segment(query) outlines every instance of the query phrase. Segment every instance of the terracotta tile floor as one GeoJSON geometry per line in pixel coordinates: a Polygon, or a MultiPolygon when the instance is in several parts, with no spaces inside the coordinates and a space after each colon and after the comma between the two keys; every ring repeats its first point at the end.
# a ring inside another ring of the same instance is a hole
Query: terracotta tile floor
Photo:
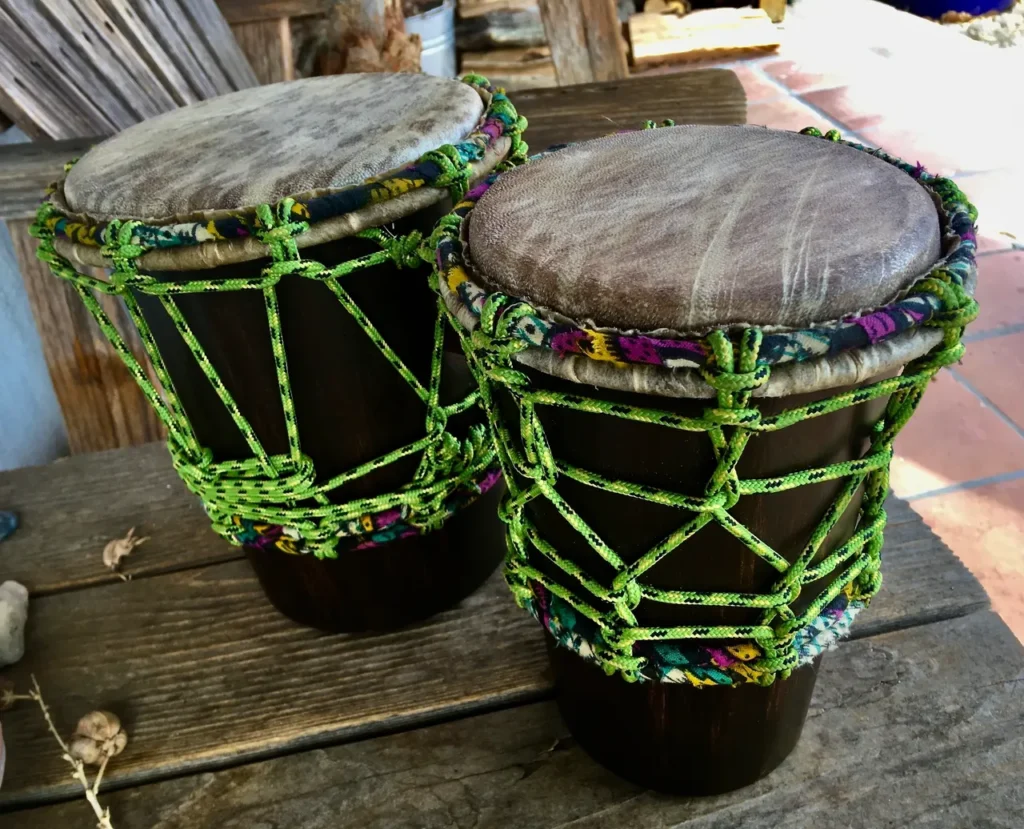
{"type": "Polygon", "coordinates": [[[917,27],[910,45],[877,28],[854,34],[838,53],[813,49],[806,38],[785,41],[779,56],[723,65],[736,69],[748,94],[748,122],[793,129],[808,125],[839,128],[845,137],[887,149],[934,172],[953,175],[979,208],[979,318],[969,331],[967,356],[960,366],[943,372],[931,385],[918,412],[897,441],[891,484],[986,586],[995,608],[1024,641],[1024,157],[1006,114],[1017,109],[1001,97],[1006,68],[989,53],[1015,50],[968,51],[964,59],[974,82],[970,88],[959,87],[922,55],[951,46],[944,30],[929,44],[930,30],[917,27]]]}

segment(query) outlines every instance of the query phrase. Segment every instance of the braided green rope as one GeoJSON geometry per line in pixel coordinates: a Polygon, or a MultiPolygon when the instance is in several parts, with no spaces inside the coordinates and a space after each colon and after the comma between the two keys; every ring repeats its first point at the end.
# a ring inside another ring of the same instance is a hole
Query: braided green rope
{"type": "MultiPolygon", "coordinates": [[[[556,634],[548,610],[539,611],[537,585],[592,623],[597,635],[583,643],[577,634],[565,634],[578,651],[629,681],[660,678],[635,644],[696,640],[730,640],[755,644],[754,655],[737,669],[746,680],[765,685],[789,676],[799,662],[797,639],[842,592],[852,602],[866,604],[881,586],[880,562],[893,440],[912,415],[928,383],[941,368],[961,359],[963,327],[977,314],[977,304],[954,275],[939,270],[912,288],[941,295],[945,308],[926,324],[942,328],[943,340],[934,350],[907,365],[903,374],[768,417],[750,405],[752,392],[769,381],[771,367],[758,361],[763,333],[754,327],[737,333],[714,331],[705,338],[712,356],[701,372],[717,396],[701,417],[683,417],[660,409],[631,406],[587,396],[537,388],[515,362],[516,355],[531,346],[515,333],[520,318],[538,313],[526,303],[496,292],[486,299],[476,328],[469,332],[449,308],[449,321],[459,334],[495,437],[508,489],[500,513],[507,527],[506,579],[518,603],[532,612],[556,634]],[[670,429],[707,434],[717,462],[701,497],[696,497],[616,479],[560,461],[553,454],[538,412],[547,406],[653,424],[670,429]],[[741,479],[735,469],[750,438],[883,397],[889,397],[865,457],[770,478],[741,479]],[[650,569],[710,523],[717,523],[778,572],[778,579],[765,594],[662,590],[643,581],[650,569]],[[562,477],[599,489],[697,514],[628,565],[560,494],[556,485],[562,477]],[[729,514],[742,496],[785,491],[831,479],[846,482],[797,557],[791,563],[729,514]],[[616,572],[609,586],[596,579],[545,539],[529,516],[526,506],[538,499],[546,500],[616,572]],[[642,600],[668,604],[760,610],[758,623],[750,625],[647,627],[639,625],[634,611],[642,600]],[[824,542],[862,487],[863,494],[857,531],[829,555],[819,558],[824,542]],[[804,586],[830,576],[829,582],[801,613],[792,609],[804,586]],[[538,553],[556,565],[567,578],[555,580],[530,563],[538,553]],[[511,397],[518,415],[514,420],[500,410],[495,399],[499,390],[511,397]]],[[[462,214],[443,226],[449,242],[457,250],[464,205],[462,214]]],[[[720,670],[707,678],[686,674],[694,684],[733,684],[720,670]]],[[[456,256],[451,269],[463,266],[456,256]]]]}
{"type": "MultiPolygon", "coordinates": [[[[356,234],[379,245],[377,252],[330,267],[301,256],[295,239],[310,228],[307,222],[295,220],[295,201],[287,198],[274,207],[263,205],[256,210],[255,236],[267,247],[272,263],[254,277],[163,282],[139,271],[138,260],[149,248],[135,241],[139,221],[113,222],[107,226],[102,254],[113,266],[108,280],[78,272],[56,249],[54,228],[59,214],[50,203],[42,204],[31,232],[40,240],[38,255],[57,276],[71,282],[168,430],[169,449],[176,469],[191,491],[202,499],[216,531],[232,543],[238,544],[239,518],[281,526],[303,538],[308,551],[320,558],[336,558],[338,538],[361,533],[366,515],[402,509],[409,524],[421,532],[438,529],[451,512],[450,499],[461,488],[476,489],[496,461],[482,422],[470,427],[469,436],[461,441],[447,431],[448,418],[479,405],[477,390],[452,404],[439,404],[444,332],[443,302],[438,301],[427,384],[413,374],[345,290],[341,280],[355,271],[389,262],[402,269],[419,268],[433,257],[418,231],[398,238],[374,228],[356,234]],[[288,275],[321,281],[423,403],[426,411],[424,437],[318,484],[313,461],[302,451],[278,305],[277,284],[288,275]],[[269,455],[234,399],[177,305],[178,295],[245,290],[262,291],[288,441],[288,454],[269,455]],[[157,297],[247,443],[253,458],[215,463],[210,451],[200,446],[134,292],[157,297]],[[344,484],[413,454],[421,457],[412,481],[397,491],[337,504],[328,495],[344,484]],[[132,352],[94,294],[102,293],[122,298],[152,366],[153,378],[132,352]]],[[[444,170],[436,184],[461,197],[471,177],[471,166],[450,146],[427,155],[444,170]]]]}

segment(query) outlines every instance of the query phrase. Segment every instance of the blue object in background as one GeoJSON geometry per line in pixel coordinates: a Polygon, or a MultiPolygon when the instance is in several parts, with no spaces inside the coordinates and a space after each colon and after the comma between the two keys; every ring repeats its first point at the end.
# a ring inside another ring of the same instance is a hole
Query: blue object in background
{"type": "Polygon", "coordinates": [[[0,511],[0,541],[8,537],[14,532],[18,525],[17,515],[12,512],[6,512],[0,511]]]}
{"type": "Polygon", "coordinates": [[[1015,0],[887,0],[889,4],[923,17],[938,19],[947,11],[965,12],[974,15],[980,15],[995,12],[1002,12],[1013,6],[1015,0]]]}

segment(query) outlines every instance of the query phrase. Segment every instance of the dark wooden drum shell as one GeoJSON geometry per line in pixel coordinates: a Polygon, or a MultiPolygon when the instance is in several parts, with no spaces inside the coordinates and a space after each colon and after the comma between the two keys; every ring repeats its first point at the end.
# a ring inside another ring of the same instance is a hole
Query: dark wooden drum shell
{"type": "MultiPolygon", "coordinates": [[[[390,629],[421,619],[454,605],[481,584],[499,563],[505,546],[496,508],[500,485],[448,520],[441,530],[363,550],[340,550],[337,560],[291,555],[275,550],[246,549],[270,602],[294,620],[326,630],[356,631],[390,629]]],[[[277,289],[286,352],[303,452],[313,459],[319,482],[425,436],[426,408],[324,283],[298,276],[284,276],[277,289]]],[[[178,307],[260,441],[270,454],[287,453],[288,445],[262,291],[244,290],[178,296],[178,307]]],[[[344,276],[341,284],[422,384],[428,384],[437,299],[429,287],[426,267],[403,270],[389,262],[344,276]]],[[[252,457],[251,449],[157,298],[136,294],[198,439],[220,461],[252,457]]],[[[417,453],[347,483],[329,495],[335,503],[392,491],[411,480],[420,457],[417,453]]],[[[473,388],[473,381],[453,333],[446,334],[441,394],[442,405],[456,401],[473,388]]],[[[380,250],[372,241],[348,237],[303,250],[303,256],[331,266],[380,250]]],[[[444,203],[389,226],[394,234],[428,233],[449,205],[444,203]]],[[[206,270],[193,278],[255,277],[270,261],[260,260],[206,270]]],[[[449,420],[449,431],[461,439],[482,414],[473,409],[449,420]]],[[[181,272],[152,273],[163,280],[181,280],[181,272]]]]}
{"type": "MultiPolygon", "coordinates": [[[[807,712],[817,672],[818,660],[770,686],[704,687],[656,682],[631,684],[550,643],[550,654],[563,714],[574,736],[591,755],[621,776],[645,786],[682,794],[713,794],[748,785],[774,769],[795,746],[807,712]]],[[[696,496],[702,495],[715,464],[709,436],[547,405],[537,409],[555,458],[607,476],[696,496]]],[[[885,397],[751,438],[737,469],[740,479],[769,477],[858,458],[868,450],[872,427],[885,410],[885,397]]],[[[714,521],[667,556],[645,575],[643,581],[660,588],[708,591],[767,592],[779,574],[714,521]]],[[[655,543],[693,517],[693,513],[585,486],[561,476],[556,486],[560,494],[627,563],[632,563],[655,543]]],[[[771,494],[742,497],[730,514],[790,561],[795,560],[845,481],[838,479],[771,494]]],[[[610,586],[614,571],[545,499],[537,498],[525,507],[543,537],[591,576],[610,586]]],[[[691,607],[656,603],[643,599],[634,611],[641,626],[754,623],[762,612],[756,609],[691,607]]],[[[584,387],[525,368],[534,387],[698,417],[715,401],[662,398],[584,387]]],[[[832,396],[845,388],[781,398],[755,398],[750,402],[768,416],[832,396]]],[[[815,559],[823,559],[854,533],[861,498],[858,492],[815,559]]],[[[588,595],[555,565],[531,546],[530,564],[581,595],[588,595]]],[[[831,579],[827,576],[804,588],[793,609],[803,611],[831,579]]],[[[509,427],[519,424],[514,401],[502,389],[498,401],[509,427]]]]}

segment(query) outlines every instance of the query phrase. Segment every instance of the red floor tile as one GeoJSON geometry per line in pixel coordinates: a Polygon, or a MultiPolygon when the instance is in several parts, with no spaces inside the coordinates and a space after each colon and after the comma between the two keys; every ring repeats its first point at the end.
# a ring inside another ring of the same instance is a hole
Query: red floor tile
{"type": "Polygon", "coordinates": [[[824,131],[833,128],[834,125],[815,111],[793,98],[784,98],[778,100],[748,104],[747,123],[764,126],[776,129],[797,130],[810,126],[818,127],[824,131]]]}
{"type": "Polygon", "coordinates": [[[969,343],[962,364],[955,368],[955,372],[966,380],[1020,428],[1024,429],[1024,386],[1021,381],[1024,376],[1024,332],[969,343]]]}
{"type": "Polygon", "coordinates": [[[917,100],[912,106],[908,104],[902,112],[894,108],[882,112],[886,117],[884,122],[859,130],[866,141],[911,162],[920,162],[931,172],[943,175],[953,175],[957,173],[988,171],[1010,167],[1019,163],[1015,127],[1006,123],[1005,114],[984,110],[975,118],[954,119],[950,117],[947,106],[936,96],[926,111],[922,111],[922,103],[929,104],[926,99],[917,100]]]}
{"type": "Polygon", "coordinates": [[[794,60],[777,60],[765,63],[761,67],[763,71],[793,91],[799,93],[818,88],[839,86],[852,79],[849,72],[836,69],[830,71],[819,67],[812,68],[802,62],[794,60]]]}
{"type": "Polygon", "coordinates": [[[912,507],[982,583],[991,598],[993,608],[1003,619],[1019,639],[1024,640],[1024,480],[1015,480],[914,501],[912,507]]]}
{"type": "Polygon", "coordinates": [[[801,98],[818,108],[834,119],[848,130],[859,131],[867,127],[878,125],[884,120],[884,116],[878,113],[884,111],[885,102],[879,100],[877,96],[866,94],[854,87],[843,86],[829,89],[821,89],[804,93],[801,98]]]}
{"type": "Polygon", "coordinates": [[[975,295],[979,304],[978,318],[967,329],[969,334],[975,334],[1013,325],[1024,323],[1024,251],[1006,251],[979,257],[978,262],[978,281],[975,295]]]}
{"type": "Polygon", "coordinates": [[[916,413],[897,438],[891,476],[891,487],[900,497],[910,497],[958,483],[1024,469],[1024,439],[948,372],[943,370],[930,384],[916,413]]]}
{"type": "Polygon", "coordinates": [[[747,96],[748,103],[777,99],[788,95],[787,90],[781,87],[765,76],[748,65],[741,63],[721,67],[734,71],[743,86],[747,96]]]}
{"type": "Polygon", "coordinates": [[[979,243],[979,249],[992,249],[1012,246],[1015,242],[1024,248],[1024,160],[1012,166],[981,174],[957,178],[957,183],[979,210],[979,237],[985,241],[984,247],[979,243]]]}

